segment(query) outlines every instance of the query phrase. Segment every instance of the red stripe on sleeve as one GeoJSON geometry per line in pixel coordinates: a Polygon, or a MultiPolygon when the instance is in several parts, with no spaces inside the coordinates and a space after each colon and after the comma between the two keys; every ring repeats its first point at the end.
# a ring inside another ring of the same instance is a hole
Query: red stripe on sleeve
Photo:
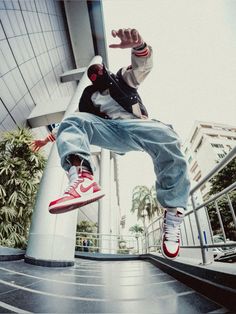
{"type": "Polygon", "coordinates": [[[50,134],[46,137],[50,140],[48,141],[54,142],[55,140],[55,136],[52,134],[50,134]]]}
{"type": "Polygon", "coordinates": [[[137,51],[137,53],[135,50],[134,54],[138,57],[140,57],[147,56],[149,54],[149,50],[150,49],[146,48],[145,49],[141,51],[137,51]]]}

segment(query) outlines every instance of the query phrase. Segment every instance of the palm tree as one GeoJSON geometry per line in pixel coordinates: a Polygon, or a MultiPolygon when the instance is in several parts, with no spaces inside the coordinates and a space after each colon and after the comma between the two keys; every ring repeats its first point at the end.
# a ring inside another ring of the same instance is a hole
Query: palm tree
{"type": "Polygon", "coordinates": [[[139,234],[140,233],[141,235],[144,231],[144,229],[140,226],[137,224],[133,225],[135,226],[130,227],[129,231],[132,233],[139,234]]]}
{"type": "Polygon", "coordinates": [[[0,245],[12,247],[25,248],[27,241],[28,233],[36,195],[42,172],[46,161],[42,154],[38,152],[34,152],[30,149],[30,145],[33,141],[33,137],[29,129],[24,128],[20,128],[14,131],[3,133],[0,142],[0,245]]]}
{"type": "Polygon", "coordinates": [[[137,219],[144,218],[144,214],[145,212],[149,220],[153,217],[155,213],[158,214],[156,215],[161,214],[162,210],[157,201],[156,195],[156,191],[153,185],[150,190],[147,186],[137,186],[133,189],[132,200],[132,205],[131,212],[137,212],[137,219]]]}
{"type": "Polygon", "coordinates": [[[141,235],[144,231],[144,229],[140,226],[137,224],[133,225],[135,226],[130,227],[129,232],[130,230],[130,232],[135,234],[135,236],[137,243],[137,250],[139,253],[139,240],[138,242],[139,235],[141,235]]]}

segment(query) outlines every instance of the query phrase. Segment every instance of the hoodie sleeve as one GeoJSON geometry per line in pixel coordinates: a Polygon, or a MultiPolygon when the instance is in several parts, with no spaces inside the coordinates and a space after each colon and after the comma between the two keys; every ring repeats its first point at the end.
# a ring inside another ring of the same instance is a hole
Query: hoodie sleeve
{"type": "Polygon", "coordinates": [[[144,44],[144,46],[140,49],[134,49],[133,47],[131,54],[131,64],[130,66],[126,68],[122,68],[122,72],[121,73],[124,80],[128,85],[134,88],[138,88],[139,86],[144,80],[150,72],[153,66],[153,57],[152,48],[146,44],[144,44]]]}
{"type": "Polygon", "coordinates": [[[86,87],[83,92],[79,102],[79,112],[86,112],[94,114],[99,116],[103,118],[107,118],[107,115],[104,113],[100,111],[99,107],[95,107],[91,99],[92,94],[95,92],[94,87],[90,85],[86,87]]]}
{"type": "Polygon", "coordinates": [[[55,142],[57,137],[58,130],[60,125],[58,124],[56,124],[56,125],[48,135],[47,137],[48,141],[53,142],[55,142]]]}

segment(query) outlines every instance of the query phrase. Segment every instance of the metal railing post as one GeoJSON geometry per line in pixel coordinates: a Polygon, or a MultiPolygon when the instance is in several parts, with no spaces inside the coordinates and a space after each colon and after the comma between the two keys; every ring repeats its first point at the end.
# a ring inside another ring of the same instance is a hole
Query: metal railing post
{"type": "Polygon", "coordinates": [[[193,233],[192,223],[190,217],[190,215],[188,215],[189,222],[191,233],[193,244],[195,244],[195,241],[193,233]]]}
{"type": "Polygon", "coordinates": [[[214,242],[213,237],[213,232],[210,220],[208,211],[206,207],[205,206],[205,211],[208,223],[210,234],[212,242],[213,243],[214,242]]]}
{"type": "MultiPolygon", "coordinates": [[[[185,232],[186,239],[187,245],[189,245],[189,241],[187,233],[186,224],[185,220],[184,219],[183,224],[185,232]]],[[[182,232],[181,234],[182,244],[183,242],[182,232]]]]}
{"type": "Polygon", "coordinates": [[[227,192],[227,197],[229,205],[229,206],[232,216],[235,228],[236,228],[236,217],[233,207],[231,200],[228,193],[227,192]]]}
{"type": "Polygon", "coordinates": [[[154,223],[152,223],[152,237],[153,245],[155,245],[155,238],[154,227],[154,223]]]}
{"type": "Polygon", "coordinates": [[[202,259],[203,265],[207,264],[206,252],[204,247],[202,246],[204,245],[203,240],[202,232],[199,221],[198,216],[198,214],[196,210],[196,206],[193,194],[191,194],[191,198],[193,209],[193,210],[195,217],[197,227],[198,231],[200,244],[201,248],[202,259]]]}
{"type": "Polygon", "coordinates": [[[226,236],[225,232],[224,227],[220,213],[219,207],[218,206],[217,201],[213,202],[215,203],[217,215],[218,215],[218,218],[220,225],[223,235],[224,241],[226,244],[226,236]]]}

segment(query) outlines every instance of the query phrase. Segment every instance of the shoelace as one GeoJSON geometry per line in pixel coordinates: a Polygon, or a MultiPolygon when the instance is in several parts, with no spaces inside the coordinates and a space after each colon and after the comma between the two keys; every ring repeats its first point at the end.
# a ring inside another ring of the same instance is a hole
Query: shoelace
{"type": "Polygon", "coordinates": [[[78,184],[81,180],[80,175],[82,174],[83,168],[83,161],[85,160],[82,160],[80,166],[78,166],[78,175],[76,179],[74,179],[71,183],[70,181],[67,187],[64,192],[64,194],[66,194],[70,193],[71,190],[76,188],[78,184]]]}
{"type": "Polygon", "coordinates": [[[81,180],[79,177],[78,178],[73,181],[74,182],[70,182],[68,186],[65,190],[64,194],[66,194],[70,193],[71,190],[76,188],[78,184],[81,180]]]}
{"type": "Polygon", "coordinates": [[[180,225],[175,226],[165,223],[164,222],[164,226],[165,236],[168,241],[178,242],[180,237],[180,225]]]}
{"type": "Polygon", "coordinates": [[[82,160],[79,167],[78,168],[78,176],[82,173],[83,169],[83,164],[84,160],[82,158],[82,160]]]}
{"type": "MultiPolygon", "coordinates": [[[[84,160],[82,160],[79,166],[76,167],[76,178],[73,178],[73,173],[72,175],[72,179],[70,176],[71,181],[69,181],[69,183],[67,187],[64,192],[64,194],[69,194],[73,189],[77,188],[77,185],[82,182],[84,181],[83,176],[83,172],[88,172],[90,173],[87,167],[82,165],[84,160]]],[[[75,167],[74,165],[73,167],[75,167]]]]}

